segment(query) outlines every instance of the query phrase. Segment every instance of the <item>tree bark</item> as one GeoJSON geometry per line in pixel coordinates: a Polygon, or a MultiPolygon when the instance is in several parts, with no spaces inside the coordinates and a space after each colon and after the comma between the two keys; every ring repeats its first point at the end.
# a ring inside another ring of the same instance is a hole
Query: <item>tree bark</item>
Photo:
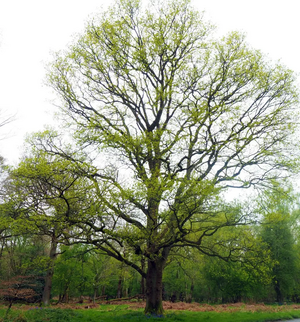
{"type": "Polygon", "coordinates": [[[281,290],[280,283],[278,280],[275,280],[274,284],[274,288],[276,293],[276,299],[278,303],[282,303],[283,302],[283,298],[281,290]]]}
{"type": "Polygon", "coordinates": [[[163,314],[162,295],[162,278],[164,263],[160,258],[155,260],[148,260],[148,266],[146,280],[146,301],[145,314],[161,315],[163,314]]]}
{"type": "Polygon", "coordinates": [[[42,299],[43,305],[48,306],[50,303],[52,285],[52,281],[54,272],[54,265],[56,256],[57,244],[57,240],[55,234],[53,234],[51,242],[50,253],[49,257],[50,259],[50,264],[46,274],[45,280],[45,284],[43,292],[42,299]]]}
{"type": "MultiPolygon", "coordinates": [[[[141,288],[140,292],[144,298],[145,294],[145,279],[143,275],[141,278],[141,288]]],[[[141,263],[141,267],[144,272],[145,266],[145,260],[142,256],[141,263]]]]}
{"type": "Polygon", "coordinates": [[[119,276],[118,285],[117,294],[117,298],[121,298],[122,296],[122,276],[119,276]]]}

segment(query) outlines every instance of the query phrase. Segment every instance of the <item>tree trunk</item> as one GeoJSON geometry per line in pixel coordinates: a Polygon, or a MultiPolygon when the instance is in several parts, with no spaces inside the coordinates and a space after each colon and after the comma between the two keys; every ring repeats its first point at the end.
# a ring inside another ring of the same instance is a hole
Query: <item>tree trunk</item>
{"type": "Polygon", "coordinates": [[[50,252],[49,259],[50,257],[50,262],[49,267],[46,274],[45,280],[45,284],[42,297],[42,301],[45,306],[48,306],[50,303],[52,284],[52,280],[54,272],[54,265],[56,256],[57,244],[57,240],[55,234],[53,234],[51,242],[50,252]]]}
{"type": "MultiPolygon", "coordinates": [[[[144,298],[145,294],[145,279],[143,275],[141,278],[141,288],[140,292],[144,298]]],[[[145,260],[142,256],[141,263],[141,267],[144,272],[145,266],[145,260]]]]}
{"type": "Polygon", "coordinates": [[[162,295],[162,278],[164,263],[160,258],[155,260],[148,260],[148,266],[146,278],[146,301],[145,314],[161,315],[163,314],[162,295]]]}
{"type": "Polygon", "coordinates": [[[282,303],[283,302],[283,298],[281,290],[280,283],[278,280],[275,280],[274,287],[276,294],[276,299],[278,303],[282,303]]]}
{"type": "Polygon", "coordinates": [[[117,294],[117,298],[121,298],[122,296],[122,276],[119,276],[118,285],[117,294]]]}
{"type": "Polygon", "coordinates": [[[93,304],[95,304],[98,291],[97,287],[94,287],[93,300],[93,304]]]}
{"type": "Polygon", "coordinates": [[[63,293],[61,302],[64,303],[68,303],[69,301],[69,286],[70,282],[69,280],[65,286],[64,293],[63,293]]]}

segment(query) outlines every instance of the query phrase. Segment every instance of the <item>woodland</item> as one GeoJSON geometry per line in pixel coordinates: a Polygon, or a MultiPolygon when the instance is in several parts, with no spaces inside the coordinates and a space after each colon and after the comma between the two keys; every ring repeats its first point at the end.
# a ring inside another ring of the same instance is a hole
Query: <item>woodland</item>
{"type": "Polygon", "coordinates": [[[47,67],[47,84],[55,91],[60,110],[57,129],[48,128],[41,132],[29,135],[25,143],[26,151],[15,167],[1,159],[0,220],[0,297],[12,305],[20,301],[48,304],[53,303],[112,301],[119,298],[145,300],[145,314],[163,315],[163,300],[212,303],[260,302],[281,304],[300,301],[300,211],[295,179],[299,173],[299,91],[294,73],[278,63],[271,62],[259,51],[251,48],[242,34],[233,32],[220,39],[214,37],[214,27],[186,0],[155,1],[119,0],[109,9],[90,20],[85,29],[66,50],[56,53],[47,67]]]}

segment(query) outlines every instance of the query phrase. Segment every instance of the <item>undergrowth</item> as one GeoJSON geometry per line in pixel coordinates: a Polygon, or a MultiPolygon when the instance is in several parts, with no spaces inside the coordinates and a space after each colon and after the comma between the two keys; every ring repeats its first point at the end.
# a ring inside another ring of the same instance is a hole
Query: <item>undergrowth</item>
{"type": "Polygon", "coordinates": [[[128,307],[124,306],[104,306],[96,309],[76,309],[78,310],[55,308],[45,308],[17,309],[11,310],[5,319],[5,309],[0,310],[0,322],[87,322],[144,322],[151,321],[174,322],[256,322],[286,320],[300,317],[300,310],[291,310],[276,312],[242,312],[205,312],[183,311],[167,311],[164,316],[148,315],[144,315],[142,309],[138,310],[132,310],[128,307]]]}

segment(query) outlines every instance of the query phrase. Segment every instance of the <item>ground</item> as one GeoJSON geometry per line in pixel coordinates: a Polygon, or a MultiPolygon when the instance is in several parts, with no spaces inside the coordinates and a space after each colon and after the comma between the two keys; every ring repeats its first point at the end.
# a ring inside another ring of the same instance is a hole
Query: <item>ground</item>
{"type": "MultiPolygon", "coordinates": [[[[228,304],[214,305],[194,303],[190,303],[180,302],[174,303],[166,301],[162,303],[164,310],[177,310],[196,311],[203,312],[207,311],[224,312],[230,312],[247,311],[252,312],[261,311],[259,312],[268,311],[282,311],[290,309],[300,310],[300,304],[285,305],[277,306],[272,306],[266,305],[262,303],[258,304],[252,304],[238,303],[228,304]]],[[[117,305],[118,304],[124,304],[129,305],[131,309],[145,308],[145,302],[137,302],[115,301],[111,304],[117,305]]]]}
{"type": "MultiPolygon", "coordinates": [[[[175,303],[164,301],[163,304],[164,310],[180,310],[184,311],[205,312],[212,312],[210,311],[221,312],[262,312],[266,311],[271,312],[276,312],[288,310],[300,310],[300,304],[282,305],[279,306],[277,305],[272,306],[263,304],[264,303],[255,304],[237,303],[227,304],[213,305],[207,304],[191,303],[179,302],[175,303]]],[[[56,305],[52,305],[52,308],[89,309],[97,308],[102,305],[106,305],[106,309],[109,310],[108,305],[111,305],[113,310],[118,305],[128,305],[128,308],[133,309],[140,309],[145,307],[145,301],[119,301],[113,300],[94,304],[88,302],[80,304],[78,303],[61,303],[56,305]]],[[[33,305],[26,305],[22,305],[22,309],[29,309],[33,307],[33,305]]],[[[0,305],[0,308],[5,308],[5,305],[0,305]]]]}

